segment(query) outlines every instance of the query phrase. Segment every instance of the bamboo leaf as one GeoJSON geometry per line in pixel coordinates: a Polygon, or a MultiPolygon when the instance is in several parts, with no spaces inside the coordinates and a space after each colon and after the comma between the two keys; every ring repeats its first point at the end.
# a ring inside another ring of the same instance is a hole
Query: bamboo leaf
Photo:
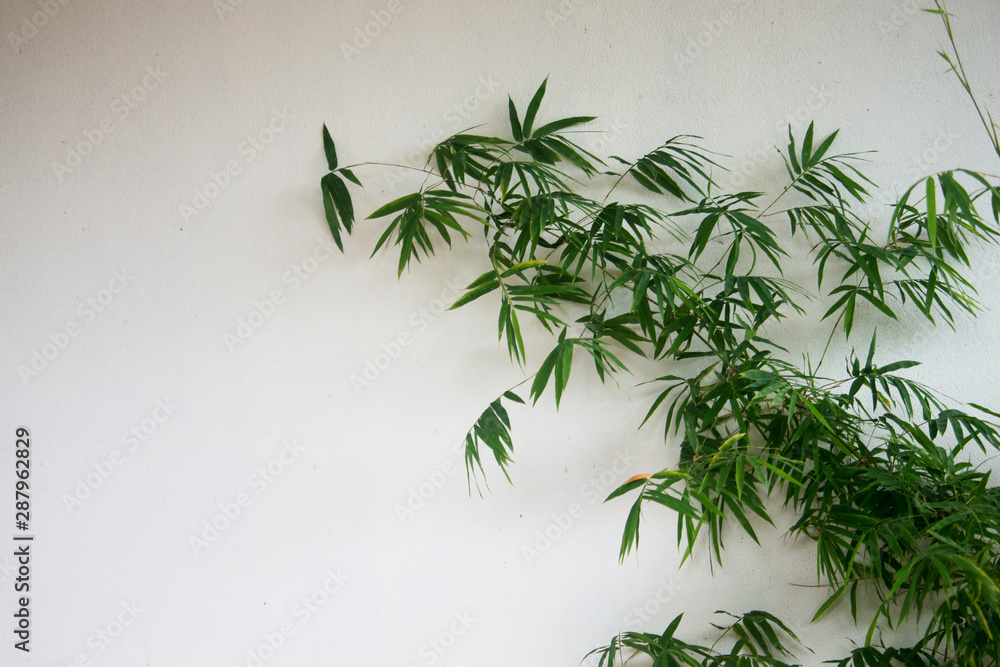
{"type": "Polygon", "coordinates": [[[523,128],[523,133],[524,137],[532,137],[532,126],[542,99],[544,96],[547,83],[547,77],[541,84],[530,102],[525,113],[523,128]]]}
{"type": "Polygon", "coordinates": [[[520,142],[523,140],[524,136],[522,129],[513,100],[509,97],[508,107],[509,119],[513,137],[515,141],[520,142]]]}
{"type": "Polygon", "coordinates": [[[323,138],[324,150],[330,172],[337,170],[338,163],[336,151],[334,143],[325,123],[322,130],[323,138]]]}
{"type": "Polygon", "coordinates": [[[374,219],[392,214],[403,210],[420,201],[421,197],[420,193],[406,195],[384,205],[368,216],[368,219],[374,219]]]}
{"type": "Polygon", "coordinates": [[[538,138],[546,136],[567,128],[593,121],[597,117],[587,116],[579,116],[577,117],[571,117],[551,122],[536,129],[532,136],[538,138]]]}
{"type": "Polygon", "coordinates": [[[929,240],[932,249],[936,248],[937,230],[936,186],[932,177],[926,178],[926,193],[927,223],[929,240]]]}

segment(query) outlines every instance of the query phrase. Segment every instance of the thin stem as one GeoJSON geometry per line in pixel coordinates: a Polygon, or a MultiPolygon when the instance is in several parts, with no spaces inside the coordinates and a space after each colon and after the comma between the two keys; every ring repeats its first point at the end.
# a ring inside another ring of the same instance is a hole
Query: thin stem
{"type": "Polygon", "coordinates": [[[833,327],[820,360],[813,373],[818,373],[824,362],[827,353],[831,345],[832,340],[838,329],[846,310],[842,310],[833,327]]]}
{"type": "Polygon", "coordinates": [[[954,37],[948,11],[944,0],[935,0],[936,11],[942,18],[954,57],[954,61],[944,53],[939,52],[949,65],[970,98],[991,141],[995,151],[1000,157],[1000,131],[988,111],[984,113],[971,89],[954,37]]]}
{"type": "Polygon", "coordinates": [[[363,166],[384,166],[411,170],[426,174],[437,175],[436,173],[431,170],[394,163],[390,163],[373,161],[368,161],[351,164],[333,171],[342,171],[346,169],[351,169],[363,166]]]}

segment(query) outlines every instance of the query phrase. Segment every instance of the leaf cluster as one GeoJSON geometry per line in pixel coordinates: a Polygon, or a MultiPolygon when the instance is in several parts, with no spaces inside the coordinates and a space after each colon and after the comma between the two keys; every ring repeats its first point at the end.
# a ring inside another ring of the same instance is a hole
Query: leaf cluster
{"type": "MultiPolygon", "coordinates": [[[[894,665],[995,664],[1000,650],[1000,494],[986,472],[968,463],[968,446],[989,454],[1000,447],[999,414],[977,404],[953,405],[905,374],[917,361],[880,358],[875,325],[911,310],[932,325],[978,309],[973,285],[964,277],[974,244],[995,244],[1000,238],[1000,193],[993,177],[965,168],[928,175],[903,193],[887,221],[872,221],[857,213],[871,196],[862,154],[836,152],[837,131],[821,137],[811,123],[800,140],[790,132],[781,153],[788,179],[780,193],[723,192],[712,175],[725,169],[697,137],[679,134],[638,158],[597,158],[570,137],[590,116],[568,117],[537,125],[547,81],[537,89],[522,117],[509,99],[509,137],[457,133],[432,149],[421,188],[385,204],[367,217],[388,220],[374,249],[397,247],[399,273],[434,251],[435,241],[482,234],[489,269],[471,281],[452,309],[489,298],[497,309],[497,336],[517,364],[528,364],[521,327],[527,317],[554,335],[554,346],[528,378],[530,402],[536,403],[551,389],[557,408],[566,397],[575,356],[590,359],[601,382],[627,375],[636,359],[655,360],[670,371],[639,382],[654,395],[642,424],[657,424],[666,440],[679,442],[679,456],[667,468],[627,479],[607,500],[632,496],[619,551],[623,560],[638,546],[640,526],[650,503],[675,515],[678,545],[686,562],[702,545],[721,564],[730,525],[758,543],[758,531],[775,523],[766,499],[776,497],[797,516],[790,533],[815,542],[817,581],[830,592],[812,620],[848,603],[855,621],[868,627],[866,643],[836,665],[894,665]],[[819,362],[793,363],[779,335],[786,319],[808,313],[820,302],[830,336],[819,362]],[[850,352],[840,373],[824,371],[829,346],[840,331],[851,345],[863,327],[866,353],[850,352]],[[878,645],[881,634],[911,620],[921,628],[921,640],[909,648],[878,645]],[[784,277],[790,264],[814,268],[815,287],[784,277]],[[861,601],[874,601],[878,611],[866,617],[861,601]],[[678,376],[679,361],[695,371],[678,376]]],[[[625,653],[648,655],[656,665],[785,666],[799,640],[787,625],[766,611],[754,610],[716,627],[730,648],[696,646],[675,638],[680,615],[659,635],[629,630],[596,651],[602,667],[616,665],[625,653]]],[[[481,456],[486,447],[508,480],[513,447],[507,403],[525,403],[512,389],[503,392],[478,418],[464,440],[469,481],[485,474],[481,456]]],[[[324,145],[330,171],[321,181],[327,220],[337,245],[353,226],[355,212],[344,179],[360,185],[350,168],[339,167],[333,142],[324,126],[324,145]]]]}

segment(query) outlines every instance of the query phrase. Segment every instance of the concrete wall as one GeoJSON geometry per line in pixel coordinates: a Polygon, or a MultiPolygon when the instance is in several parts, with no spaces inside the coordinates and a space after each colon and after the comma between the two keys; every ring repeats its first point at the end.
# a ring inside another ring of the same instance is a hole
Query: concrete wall
{"type": "MultiPolygon", "coordinates": [[[[535,410],[515,410],[513,488],[490,467],[491,494],[469,496],[460,447],[465,432],[489,401],[534,369],[551,340],[532,333],[527,371],[513,367],[496,342],[492,304],[442,312],[482,269],[478,240],[396,277],[394,252],[367,260],[381,227],[362,222],[343,255],[332,250],[317,185],[325,169],[319,130],[329,124],[344,161],[412,162],[439,138],[476,124],[504,134],[507,93],[523,107],[544,77],[550,78],[541,116],[599,115],[581,142],[602,153],[635,158],[676,133],[701,134],[709,147],[730,155],[731,183],[747,188],[780,188],[784,169],[773,147],[815,120],[818,133],[840,128],[841,150],[875,150],[868,172],[881,185],[871,210],[878,217],[897,189],[933,171],[960,166],[999,171],[969,101],[934,51],[945,45],[941,24],[912,1],[810,3],[781,0],[512,2],[180,0],[151,3],[8,0],[0,8],[0,276],[0,496],[5,517],[13,513],[15,427],[31,430],[31,518],[29,531],[3,528],[0,663],[21,665],[572,665],[621,629],[658,630],[683,610],[685,636],[702,639],[715,610],[767,609],[788,620],[817,651],[804,665],[845,654],[858,631],[842,618],[806,625],[824,592],[790,585],[816,583],[811,550],[771,530],[757,549],[734,531],[726,564],[713,578],[703,555],[678,573],[672,515],[649,509],[638,555],[618,566],[617,551],[628,502],[600,503],[621,480],[670,465],[677,452],[653,428],[637,432],[649,395],[629,385],[602,387],[582,362],[558,415],[548,395],[535,410]],[[33,534],[30,583],[31,653],[13,649],[16,571],[13,534],[33,534]]],[[[924,333],[916,320],[879,329],[886,353],[927,362],[911,373],[956,397],[998,406],[996,253],[981,252],[972,278],[989,310],[976,322],[924,333]]],[[[1000,115],[995,44],[1000,5],[992,0],[953,0],[958,37],[981,100],[1000,115]]],[[[357,170],[367,187],[354,200],[362,216],[406,190],[393,171],[357,170]]]]}

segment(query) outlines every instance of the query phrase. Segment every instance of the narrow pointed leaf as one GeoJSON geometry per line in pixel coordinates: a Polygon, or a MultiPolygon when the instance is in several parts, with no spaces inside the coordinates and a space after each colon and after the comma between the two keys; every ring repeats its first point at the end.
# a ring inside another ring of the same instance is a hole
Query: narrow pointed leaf
{"type": "Polygon", "coordinates": [[[515,141],[520,142],[523,140],[523,134],[522,129],[513,100],[509,97],[509,102],[508,107],[510,123],[513,137],[515,141]]]}
{"type": "Polygon", "coordinates": [[[334,143],[325,123],[323,126],[323,141],[325,154],[330,172],[336,170],[338,165],[338,161],[334,143]]]}
{"type": "Polygon", "coordinates": [[[523,133],[524,137],[532,137],[531,131],[534,120],[545,92],[547,81],[547,76],[536,92],[528,106],[525,114],[523,126],[523,133]]]}

